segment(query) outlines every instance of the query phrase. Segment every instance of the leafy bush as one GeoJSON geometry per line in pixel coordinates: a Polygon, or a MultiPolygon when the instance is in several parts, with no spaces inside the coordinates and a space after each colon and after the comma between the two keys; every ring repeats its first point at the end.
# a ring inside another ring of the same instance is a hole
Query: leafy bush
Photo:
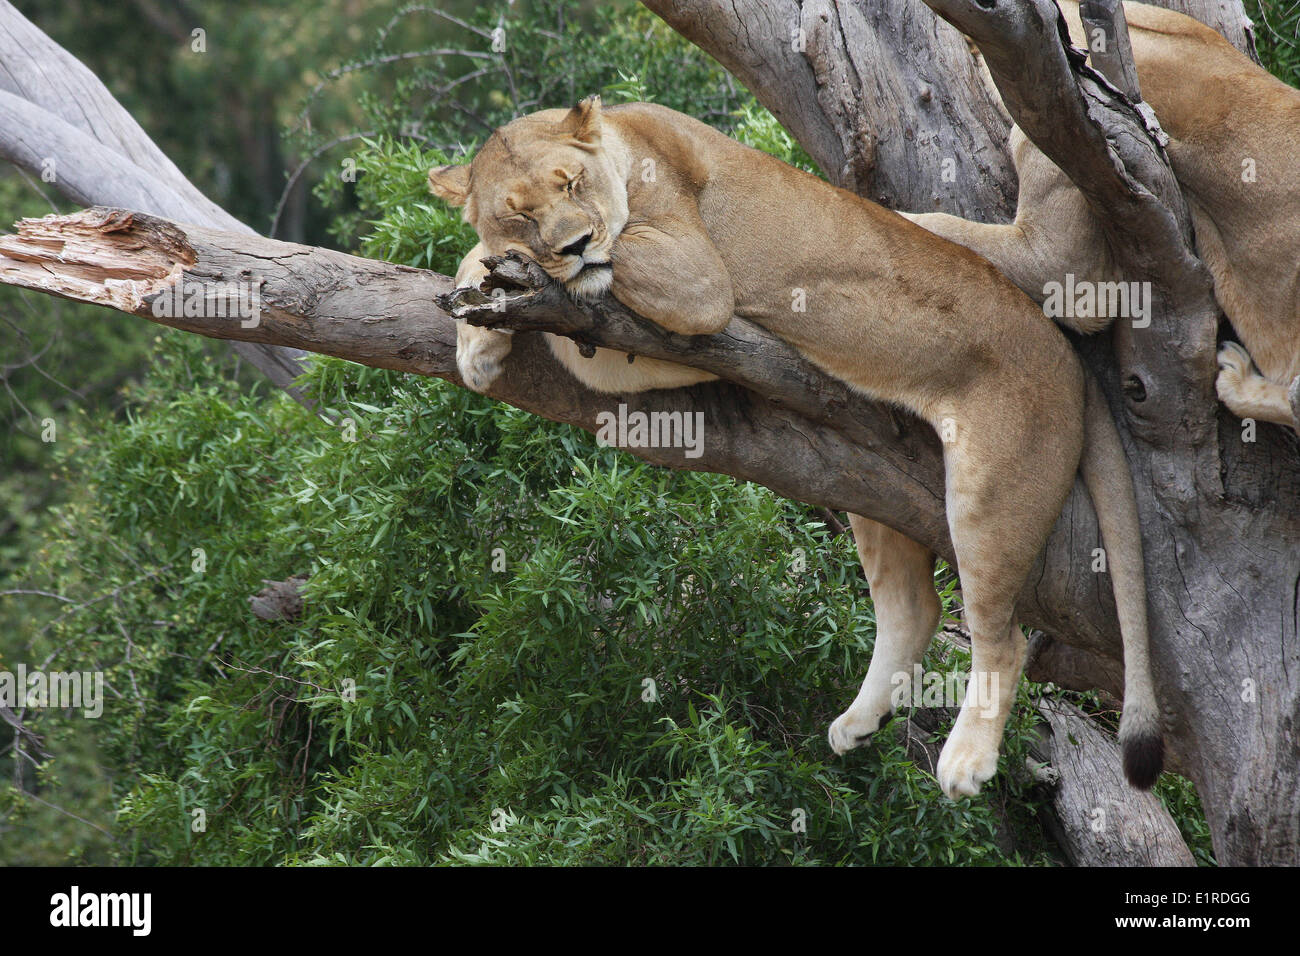
{"type": "Polygon", "coordinates": [[[1300,86],[1300,9],[1295,4],[1278,0],[1244,0],[1244,6],[1247,14],[1255,25],[1254,29],[1259,56],[1262,63],[1273,74],[1292,86],[1300,86]]]}
{"type": "MultiPolygon", "coordinates": [[[[119,855],[126,862],[205,863],[649,862],[653,863],[1004,862],[1017,858],[996,801],[947,802],[889,735],[853,759],[828,763],[823,728],[848,699],[869,652],[874,626],[850,542],[763,489],[712,475],[663,471],[596,444],[591,437],[443,384],[321,359],[305,383],[356,438],[280,396],[242,393],[227,378],[193,389],[202,352],[186,339],[168,339],[127,423],[66,451],[86,494],[60,514],[57,535],[32,572],[82,605],[39,641],[85,669],[95,662],[121,697],[93,728],[106,765],[117,768],[119,855]],[[249,613],[248,599],[263,583],[309,572],[301,618],[263,622],[249,613]]],[[[1036,837],[1019,834],[1029,860],[1045,858],[1036,837]]],[[[67,733],[84,733],[89,723],[68,718],[67,733]]]]}

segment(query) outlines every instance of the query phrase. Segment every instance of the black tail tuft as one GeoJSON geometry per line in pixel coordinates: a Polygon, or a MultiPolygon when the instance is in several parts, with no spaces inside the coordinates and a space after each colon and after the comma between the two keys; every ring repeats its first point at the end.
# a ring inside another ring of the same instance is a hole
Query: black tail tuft
{"type": "Polygon", "coordinates": [[[1163,769],[1164,755],[1164,741],[1159,732],[1149,732],[1134,735],[1123,741],[1123,762],[1125,775],[1132,786],[1142,790],[1148,790],[1153,786],[1163,769]]]}

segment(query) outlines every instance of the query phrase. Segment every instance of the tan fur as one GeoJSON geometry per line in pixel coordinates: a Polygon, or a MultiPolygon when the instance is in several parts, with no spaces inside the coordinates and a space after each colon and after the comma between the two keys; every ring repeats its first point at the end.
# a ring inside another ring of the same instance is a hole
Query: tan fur
{"type": "MultiPolygon", "coordinates": [[[[1108,515],[1106,546],[1123,552],[1124,587],[1115,590],[1130,637],[1145,646],[1145,597],[1132,488],[1113,423],[1088,393],[1081,364],[1059,330],[990,263],[884,209],[740,144],[689,117],[646,103],[604,109],[590,99],[569,112],[546,111],[517,120],[494,133],[466,171],[446,168],[430,171],[431,188],[443,198],[463,205],[482,242],[462,265],[457,281],[475,284],[483,275],[478,256],[515,249],[531,257],[578,296],[604,291],[664,327],[688,335],[722,331],[734,313],[767,327],[823,369],[868,395],[910,409],[946,436],[947,512],[973,643],[973,670],[998,675],[998,696],[992,708],[964,707],[939,763],[938,779],[949,796],[974,794],[996,770],[999,745],[1023,660],[1024,641],[1013,619],[1014,602],[1081,466],[1099,513],[1108,515]],[[588,245],[577,252],[573,239],[588,235],[588,245]]],[[[554,352],[577,378],[602,391],[633,391],[690,384],[704,376],[666,363],[627,363],[621,355],[588,361],[553,336],[554,352]]],[[[459,339],[458,361],[470,387],[487,389],[509,350],[510,336],[465,328],[459,339]]],[[[927,621],[910,642],[921,647],[932,629],[933,601],[921,598],[927,621]]],[[[1154,699],[1129,703],[1148,714],[1154,699]]]]}
{"type": "MultiPolygon", "coordinates": [[[[1124,4],[1141,91],[1170,137],[1168,151],[1174,171],[1189,201],[1199,252],[1214,278],[1216,297],[1246,350],[1226,347],[1220,352],[1219,396],[1236,414],[1300,428],[1286,397],[1286,389],[1300,374],[1300,124],[1300,93],[1268,74],[1210,28],[1185,15],[1143,4],[1124,4]]],[[[1039,301],[1045,284],[1067,272],[1096,281],[1120,278],[1087,202],[1060,171],[1014,127],[1010,143],[1021,185],[1017,216],[1012,225],[984,225],[940,214],[908,214],[908,218],[985,256],[1039,301]]],[[[1075,46],[1086,47],[1076,1],[1059,0],[1075,46]]],[[[1104,319],[1080,324],[1061,320],[1087,333],[1105,326],[1104,319]]]]}

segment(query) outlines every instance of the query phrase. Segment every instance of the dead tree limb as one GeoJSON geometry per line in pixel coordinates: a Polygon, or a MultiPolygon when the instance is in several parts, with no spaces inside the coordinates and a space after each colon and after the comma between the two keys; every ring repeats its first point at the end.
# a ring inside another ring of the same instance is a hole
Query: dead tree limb
{"type": "MultiPolygon", "coordinates": [[[[580,334],[591,343],[629,348],[642,355],[695,365],[753,386],[753,392],[730,382],[617,398],[588,391],[563,371],[537,336],[522,334],[492,395],[552,419],[596,431],[598,413],[625,403],[632,409],[705,411],[710,436],[701,458],[686,458],[684,449],[634,449],[635,454],[661,465],[722,472],[761,482],[786,495],[840,510],[866,509],[906,522],[917,534],[949,552],[943,512],[943,466],[938,441],[930,428],[864,399],[809,365],[782,341],[740,319],[725,333],[699,341],[666,334],[611,302],[612,332],[596,320],[598,310],[564,312],[554,286],[543,286],[508,319],[518,325],[580,334]]],[[[205,336],[282,345],[343,357],[369,365],[441,377],[460,384],[455,362],[455,319],[436,306],[453,292],[452,280],[434,273],[314,248],[175,223],[121,210],[95,208],[79,214],[21,221],[17,235],[0,238],[0,282],[105,306],[205,336]],[[237,315],[240,295],[258,302],[256,321],[237,315]],[[176,302],[202,303],[187,309],[176,302]]],[[[1080,513],[1091,513],[1084,495],[1080,513]]]]}
{"type": "MultiPolygon", "coordinates": [[[[212,337],[286,345],[385,367],[457,381],[454,319],[435,304],[452,291],[452,280],[432,273],[313,248],[177,224],[119,210],[94,209],[77,215],[22,221],[17,235],[0,239],[0,281],[116,309],[157,322],[212,337]],[[177,302],[221,303],[239,294],[231,285],[256,292],[260,308],[255,322],[239,318],[232,307],[175,308],[177,302]]],[[[614,309],[616,335],[590,316],[555,315],[552,301],[549,319],[529,317],[527,323],[571,332],[577,323],[588,341],[709,369],[732,381],[617,398],[588,391],[563,371],[538,337],[523,332],[492,395],[545,417],[596,431],[598,414],[625,403],[630,411],[704,412],[708,437],[701,458],[687,458],[684,449],[645,448],[628,450],[659,465],[724,473],[763,484],[788,497],[883,520],[950,556],[943,504],[944,477],[940,447],[931,428],[856,395],[804,363],[783,343],[740,321],[723,334],[694,342],[665,335],[643,320],[614,309]]],[[[1022,620],[1112,653],[1116,626],[1108,589],[1071,570],[1086,565],[1099,539],[1093,507],[1078,484],[1022,597],[1022,620]]]]}
{"type": "Polygon", "coordinates": [[[1101,732],[1087,716],[1066,702],[1043,700],[1038,708],[1048,723],[1046,746],[1052,771],[1050,787],[1054,814],[1044,815],[1044,823],[1074,866],[1195,866],[1195,861],[1171,817],[1154,792],[1135,793],[1124,778],[1121,755],[1115,740],[1101,732]]]}

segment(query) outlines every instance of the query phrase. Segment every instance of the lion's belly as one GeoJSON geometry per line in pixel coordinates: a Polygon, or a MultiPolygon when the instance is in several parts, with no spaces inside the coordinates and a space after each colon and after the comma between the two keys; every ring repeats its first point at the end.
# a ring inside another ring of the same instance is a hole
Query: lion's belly
{"type": "Polygon", "coordinates": [[[546,338],[552,353],[581,383],[600,393],[624,394],[661,389],[684,387],[717,379],[713,374],[681,365],[643,357],[636,357],[629,363],[627,353],[598,347],[590,358],[583,356],[572,339],[547,333],[546,338]]]}

